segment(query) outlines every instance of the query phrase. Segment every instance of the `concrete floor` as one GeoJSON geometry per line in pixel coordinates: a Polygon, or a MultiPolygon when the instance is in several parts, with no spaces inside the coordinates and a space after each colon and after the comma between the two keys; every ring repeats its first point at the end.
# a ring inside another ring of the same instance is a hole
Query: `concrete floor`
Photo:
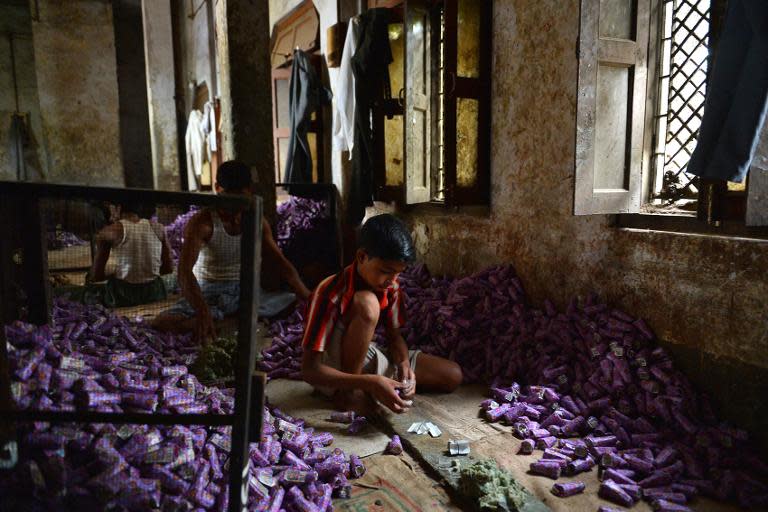
{"type": "MultiPolygon", "coordinates": [[[[529,464],[538,458],[539,450],[528,456],[517,455],[521,441],[512,436],[510,427],[488,423],[479,417],[479,403],[485,398],[486,386],[463,386],[451,395],[417,395],[413,409],[402,415],[389,414],[377,419],[363,434],[356,436],[344,435],[339,426],[325,421],[331,406],[324,398],[312,392],[311,387],[302,382],[279,380],[270,382],[267,388],[267,395],[272,403],[290,414],[305,418],[311,426],[333,432],[336,437],[334,445],[353,453],[368,454],[381,453],[392,433],[399,434],[411,455],[421,465],[423,478],[408,480],[409,495],[422,495],[438,484],[443,484],[452,496],[458,496],[456,474],[447,467],[454,459],[446,456],[448,439],[468,439],[471,444],[471,456],[458,458],[460,464],[470,464],[476,460],[493,458],[532,494],[526,510],[534,511],[551,510],[558,512],[575,511],[594,512],[600,505],[621,508],[596,497],[599,484],[596,470],[571,478],[562,477],[559,481],[580,480],[587,485],[586,493],[565,499],[558,498],[551,494],[552,480],[527,473],[529,464]],[[443,433],[438,439],[426,435],[417,436],[406,431],[414,421],[430,421],[439,426],[443,433]]],[[[704,498],[698,498],[688,506],[698,512],[735,512],[740,509],[734,505],[727,505],[704,498]]],[[[647,502],[640,502],[631,510],[639,512],[652,511],[647,502]]],[[[442,499],[447,496],[444,490],[437,495],[442,499]]],[[[369,510],[389,510],[375,507],[369,510]]],[[[464,503],[461,508],[472,507],[464,503]]]]}

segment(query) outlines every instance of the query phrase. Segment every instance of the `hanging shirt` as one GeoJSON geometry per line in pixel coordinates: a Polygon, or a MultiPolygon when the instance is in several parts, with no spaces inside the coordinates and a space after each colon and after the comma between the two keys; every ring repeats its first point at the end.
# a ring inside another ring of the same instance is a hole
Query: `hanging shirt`
{"type": "Polygon", "coordinates": [[[185,139],[187,166],[187,173],[189,190],[197,190],[199,179],[202,174],[203,165],[207,160],[206,134],[203,128],[203,114],[197,110],[192,110],[189,115],[185,139]]]}
{"type": "MultiPolygon", "coordinates": [[[[337,274],[327,278],[318,285],[313,293],[309,307],[305,315],[305,325],[302,346],[317,352],[323,352],[334,328],[343,318],[355,294],[359,290],[356,263],[353,263],[337,274]]],[[[405,302],[402,290],[395,279],[390,287],[382,294],[378,296],[380,308],[384,313],[388,328],[400,328],[405,318],[405,302]]]]}
{"type": "Polygon", "coordinates": [[[156,230],[158,226],[153,226],[148,219],[141,219],[137,222],[126,220],[120,220],[123,232],[123,238],[113,247],[112,252],[116,263],[115,278],[133,284],[141,284],[150,282],[160,276],[161,258],[163,244],[156,230]]]}
{"type": "Polygon", "coordinates": [[[360,30],[358,17],[353,17],[349,22],[339,70],[336,81],[334,94],[335,104],[335,114],[333,118],[333,149],[341,151],[348,151],[350,161],[352,158],[352,151],[354,146],[355,100],[355,79],[352,67],[352,58],[357,50],[357,44],[360,30]]]}
{"type": "Polygon", "coordinates": [[[287,183],[312,183],[312,158],[307,135],[311,121],[311,114],[317,110],[321,105],[330,103],[332,94],[328,89],[322,86],[308,55],[303,50],[295,50],[293,58],[290,85],[290,133],[288,153],[283,180],[287,183]]]}

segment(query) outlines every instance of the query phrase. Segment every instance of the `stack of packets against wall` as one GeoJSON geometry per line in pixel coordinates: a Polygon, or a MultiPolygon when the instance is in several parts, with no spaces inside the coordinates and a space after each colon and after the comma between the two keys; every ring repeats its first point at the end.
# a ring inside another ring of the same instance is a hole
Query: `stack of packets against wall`
{"type": "MultiPolygon", "coordinates": [[[[511,266],[493,267],[463,278],[432,277],[423,265],[415,265],[400,275],[400,284],[406,295],[407,320],[401,330],[409,346],[459,362],[464,372],[464,382],[491,382],[493,398],[500,411],[490,402],[482,404],[491,421],[507,421],[521,438],[547,449],[546,460],[562,459],[560,473],[577,460],[593,460],[608,482],[602,495],[619,495],[618,501],[629,502],[610,485],[618,483],[643,489],[645,498],[652,501],[654,493],[666,492],[660,500],[690,500],[699,493],[721,500],[735,499],[747,507],[768,504],[768,489],[763,482],[768,473],[768,466],[757,457],[745,431],[719,422],[707,397],[696,392],[682,373],[676,369],[666,351],[655,344],[655,335],[642,320],[598,301],[593,294],[582,300],[574,298],[562,313],[547,299],[540,310],[529,305],[520,279],[511,266]],[[553,450],[565,451],[566,460],[554,454],[553,450]]],[[[272,377],[300,378],[301,311],[271,327],[278,344],[266,357],[272,377]]],[[[380,329],[375,342],[384,347],[387,343],[380,329]]],[[[638,495],[634,487],[626,488],[632,491],[633,503],[638,495]]]]}
{"type": "MultiPolygon", "coordinates": [[[[0,500],[12,509],[29,510],[45,505],[54,509],[119,510],[228,510],[228,459],[231,441],[230,427],[201,427],[94,424],[55,424],[39,422],[20,428],[19,465],[0,479],[0,500]]],[[[156,332],[141,322],[118,317],[98,306],[85,307],[58,299],[54,304],[52,325],[40,327],[18,322],[6,327],[12,379],[12,394],[17,408],[38,410],[167,413],[234,413],[234,389],[204,386],[186,369],[196,350],[189,336],[178,336],[156,332]]],[[[331,447],[333,435],[308,428],[303,421],[268,407],[264,409],[264,424],[262,441],[250,445],[248,507],[252,510],[330,510],[331,497],[349,495],[348,479],[361,475],[366,470],[358,458],[331,447]]]]}

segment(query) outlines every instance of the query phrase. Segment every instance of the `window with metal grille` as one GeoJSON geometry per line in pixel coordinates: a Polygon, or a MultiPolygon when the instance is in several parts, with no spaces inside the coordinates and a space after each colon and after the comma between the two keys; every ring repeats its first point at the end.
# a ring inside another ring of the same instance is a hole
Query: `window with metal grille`
{"type": "Polygon", "coordinates": [[[711,11],[711,0],[664,0],[662,6],[661,40],[660,45],[659,99],[656,126],[654,159],[655,175],[652,203],[657,206],[672,210],[695,211],[698,194],[698,178],[686,172],[690,158],[695,148],[704,108],[709,60],[709,46],[711,11]]]}

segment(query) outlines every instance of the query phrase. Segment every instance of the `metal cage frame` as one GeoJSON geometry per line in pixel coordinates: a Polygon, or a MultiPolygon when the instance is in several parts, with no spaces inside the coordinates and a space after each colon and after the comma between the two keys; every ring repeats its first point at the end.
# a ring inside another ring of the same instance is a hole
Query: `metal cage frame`
{"type": "MultiPolygon", "coordinates": [[[[39,326],[50,321],[51,295],[48,280],[47,251],[40,199],[100,200],[113,202],[134,201],[173,204],[193,204],[212,207],[244,206],[243,231],[241,241],[240,308],[238,322],[238,352],[247,356],[237,358],[235,373],[235,405],[233,414],[176,414],[108,413],[92,411],[59,412],[15,409],[10,399],[10,378],[4,328],[0,330],[0,428],[13,438],[15,432],[6,430],[15,423],[40,421],[53,422],[171,425],[233,426],[229,465],[229,512],[246,511],[248,492],[249,444],[260,440],[266,379],[263,373],[255,372],[256,342],[258,315],[258,295],[261,259],[262,198],[150,190],[0,181],[0,212],[6,220],[9,208],[18,205],[22,210],[14,212],[25,228],[22,233],[24,267],[22,278],[32,297],[38,297],[37,301],[30,301],[29,320],[39,326]],[[2,197],[12,197],[13,201],[4,201],[2,197]]],[[[0,292],[5,295],[13,268],[8,253],[9,248],[4,235],[14,225],[6,221],[0,225],[0,292]]],[[[0,301],[0,320],[3,326],[8,322],[5,301],[0,301]]]]}

